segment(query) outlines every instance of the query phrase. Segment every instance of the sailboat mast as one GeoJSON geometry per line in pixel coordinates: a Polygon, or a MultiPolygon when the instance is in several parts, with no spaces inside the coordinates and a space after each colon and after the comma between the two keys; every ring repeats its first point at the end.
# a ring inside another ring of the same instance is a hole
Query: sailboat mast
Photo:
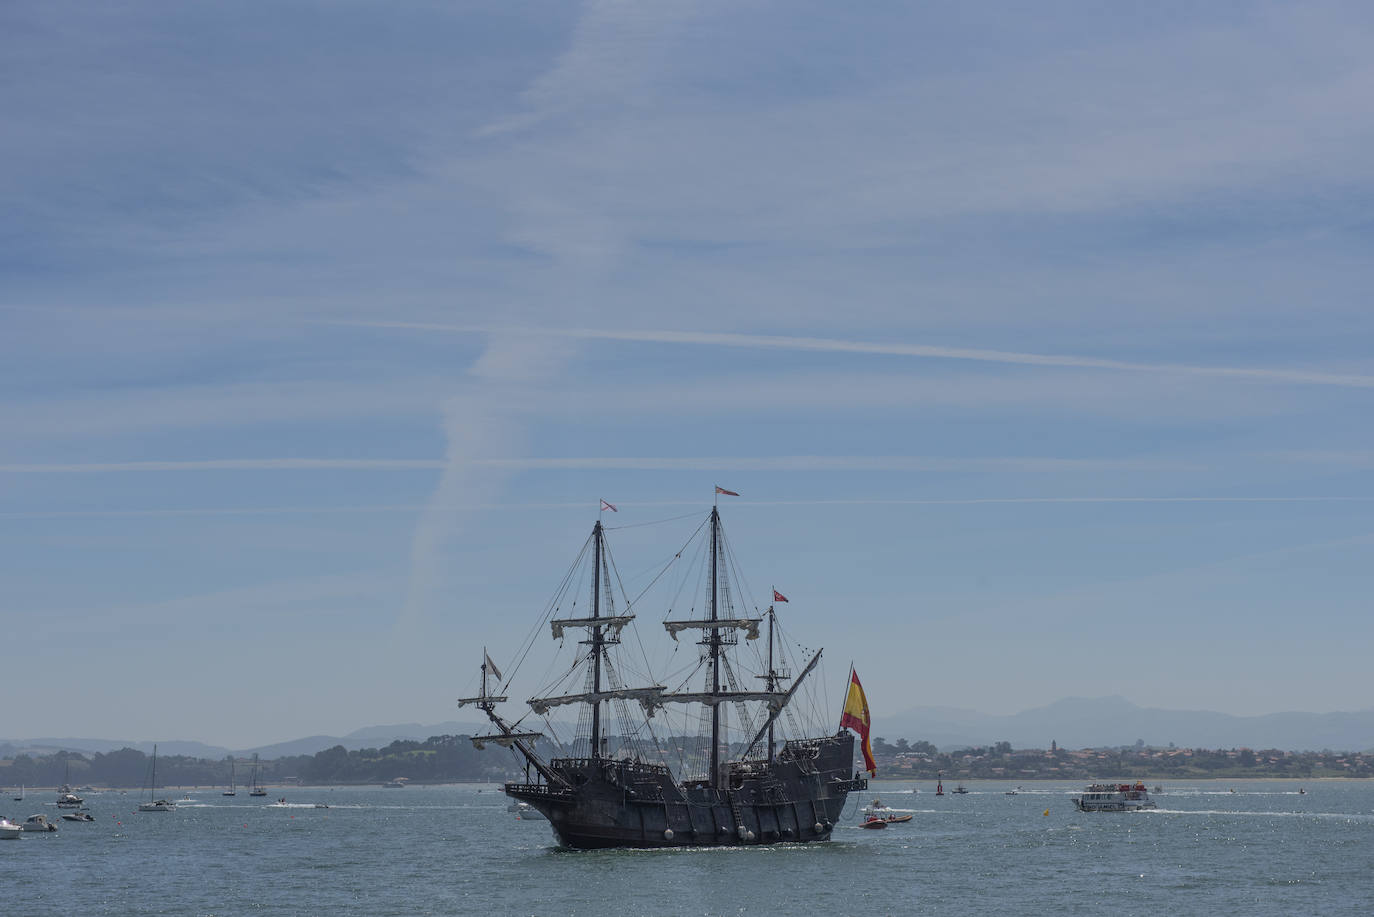
{"type": "MultiPolygon", "coordinates": [[[[718,621],[718,552],[719,518],[717,507],[713,506],[711,517],[711,565],[710,582],[711,596],[710,605],[712,622],[718,621]]],[[[717,787],[719,779],[720,716],[720,705],[713,703],[711,707],[712,725],[711,768],[709,778],[710,786],[717,787]]],[[[711,657],[712,681],[712,695],[720,694],[720,629],[712,627],[710,631],[709,641],[711,657]]]]}
{"type": "MultiPolygon", "coordinates": [[[[602,550],[603,528],[599,519],[594,529],[593,586],[592,619],[599,618],[599,598],[602,568],[602,550]]],[[[601,692],[601,671],[602,629],[600,625],[592,627],[593,685],[593,693],[601,692]]],[[[591,746],[591,758],[595,760],[601,758],[601,746],[600,701],[592,701],[591,746]]]]}

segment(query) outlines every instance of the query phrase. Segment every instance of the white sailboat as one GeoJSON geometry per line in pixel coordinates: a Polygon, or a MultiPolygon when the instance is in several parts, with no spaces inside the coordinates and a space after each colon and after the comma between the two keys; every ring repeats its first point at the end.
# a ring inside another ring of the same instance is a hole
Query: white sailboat
{"type": "Polygon", "coordinates": [[[258,776],[259,768],[259,763],[257,754],[255,753],[253,763],[253,783],[249,795],[253,797],[266,797],[267,791],[260,785],[258,776]]]}
{"type": "Polygon", "coordinates": [[[25,789],[22,784],[18,795],[11,798],[18,802],[24,800],[25,796],[25,789]]]}
{"type": "Polygon", "coordinates": [[[236,796],[235,772],[234,767],[235,761],[231,756],[230,760],[231,766],[231,777],[228,789],[222,793],[223,796],[230,797],[236,796]]]}
{"type": "Polygon", "coordinates": [[[138,805],[138,812],[163,812],[175,810],[175,804],[165,799],[155,799],[156,789],[156,766],[157,746],[155,745],[153,750],[149,791],[149,800],[138,805]]]}
{"type": "Polygon", "coordinates": [[[64,779],[64,783],[58,788],[56,804],[58,808],[78,809],[83,805],[84,800],[72,792],[69,781],[70,777],[70,763],[68,760],[64,779]]]}

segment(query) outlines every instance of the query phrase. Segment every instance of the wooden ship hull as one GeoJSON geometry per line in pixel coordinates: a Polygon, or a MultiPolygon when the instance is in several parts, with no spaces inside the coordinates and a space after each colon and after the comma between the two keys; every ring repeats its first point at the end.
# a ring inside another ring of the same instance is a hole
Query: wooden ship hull
{"type": "Polygon", "coordinates": [[[667,767],[614,759],[552,759],[548,766],[568,784],[506,784],[505,793],[534,807],[548,819],[559,842],[568,847],[587,849],[619,847],[736,846],[829,840],[850,792],[866,788],[867,781],[852,774],[854,736],[844,733],[823,738],[787,742],[773,761],[727,765],[726,786],[711,787],[703,782],[676,783],[667,767]]]}

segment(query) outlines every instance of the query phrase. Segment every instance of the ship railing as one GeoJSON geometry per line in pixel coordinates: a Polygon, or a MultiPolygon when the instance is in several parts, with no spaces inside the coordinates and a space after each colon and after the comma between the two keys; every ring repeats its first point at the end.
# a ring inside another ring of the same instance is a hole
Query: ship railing
{"type": "Polygon", "coordinates": [[[644,773],[665,776],[669,776],[670,772],[668,766],[624,759],[556,758],[550,761],[550,766],[557,770],[575,770],[584,769],[595,764],[612,764],[618,769],[634,773],[644,773]]]}
{"type": "Polygon", "coordinates": [[[555,799],[570,799],[574,797],[574,793],[570,789],[562,787],[556,787],[541,783],[537,784],[521,784],[511,783],[505,785],[504,789],[510,795],[540,796],[555,799]]]}

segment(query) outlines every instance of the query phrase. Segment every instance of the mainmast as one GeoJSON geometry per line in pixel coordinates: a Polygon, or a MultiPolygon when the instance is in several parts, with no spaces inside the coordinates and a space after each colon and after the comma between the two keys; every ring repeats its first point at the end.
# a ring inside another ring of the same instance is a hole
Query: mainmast
{"type": "MultiPolygon", "coordinates": [[[[594,528],[592,620],[599,621],[600,593],[602,566],[603,526],[598,518],[594,528]]],[[[603,642],[602,627],[598,622],[591,629],[591,639],[593,663],[593,679],[592,692],[595,697],[601,690],[601,654],[603,642]]],[[[592,701],[591,746],[591,757],[594,761],[601,757],[600,699],[592,701]]]]}

